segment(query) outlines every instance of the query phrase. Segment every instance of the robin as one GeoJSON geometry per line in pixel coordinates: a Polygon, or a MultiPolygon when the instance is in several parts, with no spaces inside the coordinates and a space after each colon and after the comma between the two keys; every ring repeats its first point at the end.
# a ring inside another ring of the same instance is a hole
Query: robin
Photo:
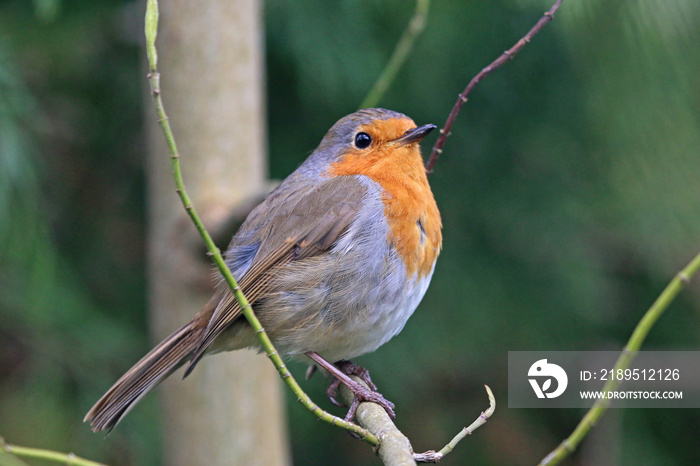
{"type": "MultiPolygon", "coordinates": [[[[400,332],[427,290],[441,247],[441,217],[429,186],[418,143],[436,127],[430,124],[417,127],[413,120],[398,112],[377,108],[360,110],[339,120],[331,127],[316,150],[249,215],[233,238],[225,254],[225,261],[280,354],[296,360],[307,356],[336,378],[327,391],[335,405],[335,391],[342,381],[356,395],[345,420],[352,420],[359,401],[376,401],[393,417],[393,404],[378,393],[366,370],[349,362],[351,358],[373,351],[400,332]],[[349,373],[361,376],[368,384],[370,390],[348,378],[349,373]]],[[[238,304],[223,279],[219,278],[212,299],[191,321],[167,337],[123,375],[84,417],[95,432],[113,428],[135,403],[178,368],[187,363],[186,377],[204,355],[250,347],[260,349],[258,338],[247,323],[238,304]]]]}

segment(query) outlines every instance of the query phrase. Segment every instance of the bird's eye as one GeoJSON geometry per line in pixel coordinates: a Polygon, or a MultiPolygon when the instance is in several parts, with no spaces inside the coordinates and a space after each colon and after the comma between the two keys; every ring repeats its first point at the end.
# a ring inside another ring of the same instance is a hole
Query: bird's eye
{"type": "Polygon", "coordinates": [[[360,149],[362,149],[366,148],[371,144],[372,140],[371,136],[368,134],[364,132],[359,132],[355,137],[355,146],[360,149]]]}

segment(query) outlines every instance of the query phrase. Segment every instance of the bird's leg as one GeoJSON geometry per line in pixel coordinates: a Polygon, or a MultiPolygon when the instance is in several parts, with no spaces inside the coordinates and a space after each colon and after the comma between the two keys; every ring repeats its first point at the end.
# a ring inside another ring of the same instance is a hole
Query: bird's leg
{"type": "Polygon", "coordinates": [[[313,376],[317,369],[317,366],[313,365],[308,365],[305,375],[306,380],[311,380],[309,379],[313,376]]]}
{"type": "Polygon", "coordinates": [[[367,370],[348,361],[340,361],[340,368],[326,360],[317,353],[310,351],[305,354],[320,366],[333,375],[335,379],[328,388],[327,393],[331,401],[336,405],[341,406],[335,399],[340,382],[346,385],[355,397],[344,420],[351,422],[355,415],[357,408],[361,402],[366,401],[377,403],[383,408],[391,418],[395,418],[394,408],[394,404],[384,398],[380,393],[376,392],[376,386],[372,383],[367,370]],[[344,370],[349,370],[352,375],[357,375],[373,389],[367,388],[351,379],[344,370]]]}

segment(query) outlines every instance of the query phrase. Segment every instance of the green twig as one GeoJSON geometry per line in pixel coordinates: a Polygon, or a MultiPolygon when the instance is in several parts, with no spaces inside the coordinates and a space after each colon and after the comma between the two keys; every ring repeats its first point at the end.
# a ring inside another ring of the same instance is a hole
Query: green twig
{"type": "MultiPolygon", "coordinates": [[[[675,276],[652,305],[637,325],[627,344],[621,353],[614,367],[613,371],[622,370],[628,368],[645,339],[651,329],[677,295],[689,282],[700,267],[700,254],[698,254],[688,265],[675,276]]],[[[606,399],[598,399],[568,438],[561,442],[561,444],[541,461],[540,465],[555,465],[574,451],[590,430],[598,421],[608,408],[610,400],[606,399]]],[[[618,386],[620,381],[614,378],[610,378],[603,387],[602,391],[614,391],[618,386]]]]}
{"type": "Polygon", "coordinates": [[[102,464],[79,457],[72,453],[63,453],[50,450],[18,446],[6,443],[0,437],[0,451],[22,458],[29,458],[55,462],[70,466],[102,466],[102,464]]]}
{"type": "Polygon", "coordinates": [[[423,31],[425,27],[430,4],[430,0],[417,0],[415,11],[397,44],[395,49],[390,59],[371,89],[359,107],[364,108],[375,107],[379,102],[395,78],[398,72],[408,56],[414,45],[417,36],[423,31]]]}
{"type": "Polygon", "coordinates": [[[375,447],[378,443],[377,437],[354,423],[345,421],[338,417],[334,416],[318,407],[300,387],[287,368],[253,311],[249,303],[226,265],[220,250],[215,244],[200,219],[185,189],[179,162],[179,155],[173,134],[162,102],[160,84],[160,76],[157,70],[157,53],[155,45],[158,22],[158,0],[148,0],[145,21],[146,46],[149,65],[148,77],[159,123],[163,131],[169,151],[176,190],[184,207],[205,243],[213,261],[225,280],[241,308],[244,315],[253,329],[258,335],[261,344],[268,357],[275,366],[280,376],[297,397],[298,401],[319,419],[352,432],[375,447]]]}
{"type": "Polygon", "coordinates": [[[480,416],[471,424],[467,427],[463,428],[447,445],[437,452],[431,450],[424,453],[416,454],[413,455],[415,461],[423,463],[437,463],[454,449],[461,440],[470,435],[477,429],[486,423],[490,417],[495,412],[496,404],[496,400],[489,386],[485,385],[489,400],[490,405],[488,409],[480,414],[480,416]]]}

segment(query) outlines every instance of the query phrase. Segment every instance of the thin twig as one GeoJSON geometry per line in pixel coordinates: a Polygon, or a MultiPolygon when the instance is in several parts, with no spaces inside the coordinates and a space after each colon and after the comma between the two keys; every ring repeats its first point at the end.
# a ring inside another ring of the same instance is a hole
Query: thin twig
{"type": "MultiPolygon", "coordinates": [[[[627,344],[621,353],[614,367],[614,372],[628,368],[652,327],[663,314],[670,304],[700,268],[700,253],[683,269],[679,272],[667,286],[648,310],[637,325],[627,344]]],[[[558,447],[547,455],[540,463],[540,465],[555,465],[574,451],[590,430],[607,410],[610,400],[604,399],[599,399],[592,406],[569,437],[560,443],[558,447]]],[[[611,377],[603,387],[602,392],[614,391],[621,381],[611,377]]]]}
{"type": "Polygon", "coordinates": [[[426,164],[426,170],[428,174],[432,173],[433,168],[443,149],[444,144],[449,136],[453,125],[458,115],[472,90],[480,81],[480,80],[512,59],[542,28],[552,20],[555,13],[563,0],[557,0],[554,4],[540,19],[533,28],[512,47],[490,64],[479,72],[469,83],[463,92],[459,96],[449,115],[431,152],[431,154],[426,164]]]}
{"type": "Polygon", "coordinates": [[[7,443],[0,436],[0,451],[19,457],[26,458],[57,462],[69,466],[103,466],[102,463],[99,463],[79,457],[72,453],[63,453],[50,450],[18,446],[7,443]]]}
{"type": "Polygon", "coordinates": [[[359,108],[364,108],[375,107],[384,95],[386,91],[392,83],[413,47],[416,39],[420,33],[424,30],[426,23],[430,4],[430,0],[417,0],[415,11],[401,37],[397,43],[396,47],[389,61],[361,104],[359,108]]]}
{"type": "Polygon", "coordinates": [[[220,250],[215,244],[204,226],[185,189],[179,161],[179,154],[162,100],[160,85],[160,76],[157,70],[157,51],[155,45],[158,22],[158,0],[148,0],[145,21],[146,46],[149,65],[148,77],[159,123],[164,134],[169,151],[176,190],[185,209],[205,243],[210,256],[232,292],[247,320],[257,335],[265,352],[276,368],[283,381],[294,393],[300,403],[319,419],[330,424],[346,429],[374,446],[378,443],[377,437],[354,423],[346,421],[323,410],[314,403],[292,376],[254,313],[249,303],[226,265],[220,250]]]}
{"type": "Polygon", "coordinates": [[[495,412],[496,404],[495,398],[489,386],[485,385],[489,400],[490,405],[488,409],[480,414],[480,416],[471,424],[467,427],[463,428],[447,445],[437,452],[431,450],[424,453],[414,454],[414,459],[416,462],[427,463],[437,463],[454,449],[459,442],[467,436],[472,434],[477,429],[486,423],[493,413],[495,412]]]}

